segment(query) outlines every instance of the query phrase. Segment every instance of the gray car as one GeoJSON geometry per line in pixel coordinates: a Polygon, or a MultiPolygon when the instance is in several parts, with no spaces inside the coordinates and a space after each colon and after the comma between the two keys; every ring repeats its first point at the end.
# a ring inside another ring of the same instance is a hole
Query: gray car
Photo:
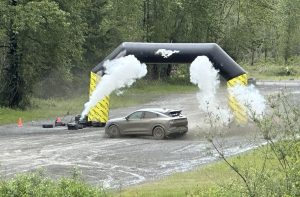
{"type": "Polygon", "coordinates": [[[157,108],[149,108],[147,109],[141,109],[134,112],[127,116],[122,118],[112,119],[108,121],[105,127],[105,132],[110,138],[118,137],[122,135],[152,135],[156,139],[163,139],[167,136],[172,134],[183,135],[188,131],[188,122],[186,117],[181,114],[181,110],[176,110],[157,108]]]}

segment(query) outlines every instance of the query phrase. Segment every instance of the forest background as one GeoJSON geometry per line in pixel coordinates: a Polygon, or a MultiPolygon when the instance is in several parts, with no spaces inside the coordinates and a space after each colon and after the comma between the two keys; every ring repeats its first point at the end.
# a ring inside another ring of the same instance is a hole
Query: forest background
{"type": "MultiPolygon", "coordinates": [[[[87,92],[90,70],[113,50],[116,46],[125,41],[187,43],[195,42],[199,43],[210,42],[217,43],[234,59],[242,65],[262,65],[266,68],[283,67],[285,74],[292,74],[294,67],[300,67],[300,0],[173,0],[54,0],[0,0],[0,106],[15,108],[25,108],[30,106],[30,97],[45,98],[62,97],[77,92],[87,92]]],[[[166,79],[179,76],[187,67],[176,67],[178,72],[171,72],[175,69],[174,65],[149,65],[147,78],[151,80],[166,79]]]]}

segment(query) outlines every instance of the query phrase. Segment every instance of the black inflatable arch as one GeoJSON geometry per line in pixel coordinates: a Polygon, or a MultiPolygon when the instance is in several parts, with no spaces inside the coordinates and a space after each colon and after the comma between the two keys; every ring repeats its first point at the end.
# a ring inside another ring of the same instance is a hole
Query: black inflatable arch
{"type": "Polygon", "coordinates": [[[134,55],[140,62],[145,63],[155,64],[186,63],[191,63],[199,56],[203,55],[208,57],[213,64],[216,69],[220,71],[220,75],[227,80],[229,80],[241,75],[246,74],[245,70],[238,65],[220,46],[214,43],[147,43],[129,42],[125,42],[120,45],[91,71],[95,73],[104,70],[103,63],[107,60],[112,60],[121,57],[129,55],[134,55]],[[158,54],[158,50],[167,50],[175,52],[168,57],[164,57],[160,54],[158,54]]]}

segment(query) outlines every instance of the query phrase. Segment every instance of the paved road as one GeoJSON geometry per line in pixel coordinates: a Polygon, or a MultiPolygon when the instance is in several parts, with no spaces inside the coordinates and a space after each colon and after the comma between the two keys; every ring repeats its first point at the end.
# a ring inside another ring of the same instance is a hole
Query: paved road
{"type": "MultiPolygon", "coordinates": [[[[70,175],[74,166],[82,171],[84,179],[93,184],[113,188],[123,187],[141,182],[159,178],[176,172],[190,170],[202,164],[208,163],[219,158],[209,142],[205,138],[209,127],[204,123],[203,119],[204,114],[199,111],[195,93],[191,94],[179,94],[159,97],[154,101],[141,106],[112,110],[111,117],[121,116],[126,114],[135,109],[143,107],[157,107],[161,106],[166,107],[183,109],[189,120],[189,132],[186,136],[176,139],[169,139],[160,141],[152,139],[151,137],[125,137],[118,139],[110,139],[105,137],[103,128],[96,128],[73,131],[69,131],[64,128],[45,129],[41,129],[41,122],[26,123],[23,128],[16,128],[16,125],[0,126],[0,175],[4,177],[11,177],[17,173],[31,171],[41,168],[45,169],[48,174],[55,178],[62,176],[70,175]]],[[[236,127],[224,131],[222,137],[218,138],[220,145],[222,145],[224,152],[229,155],[237,154],[250,149],[258,145],[262,142],[252,140],[256,134],[249,125],[242,128],[236,127]]],[[[258,86],[264,95],[278,91],[282,88],[287,89],[296,95],[300,93],[300,82],[290,81],[279,83],[258,83],[258,86]]],[[[220,97],[225,97],[225,92],[220,91],[220,97]]]]}

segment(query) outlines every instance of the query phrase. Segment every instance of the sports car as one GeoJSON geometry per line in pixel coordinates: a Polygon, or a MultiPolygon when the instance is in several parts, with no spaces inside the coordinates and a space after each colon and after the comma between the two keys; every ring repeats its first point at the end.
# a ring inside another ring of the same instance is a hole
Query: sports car
{"type": "Polygon", "coordinates": [[[176,110],[161,108],[148,108],[146,109],[141,109],[133,112],[127,116],[120,118],[112,119],[107,122],[105,128],[105,132],[108,136],[112,138],[119,137],[122,135],[152,135],[156,139],[163,139],[167,136],[174,134],[179,135],[184,135],[188,130],[188,121],[186,117],[181,114],[181,110],[176,110]]]}

